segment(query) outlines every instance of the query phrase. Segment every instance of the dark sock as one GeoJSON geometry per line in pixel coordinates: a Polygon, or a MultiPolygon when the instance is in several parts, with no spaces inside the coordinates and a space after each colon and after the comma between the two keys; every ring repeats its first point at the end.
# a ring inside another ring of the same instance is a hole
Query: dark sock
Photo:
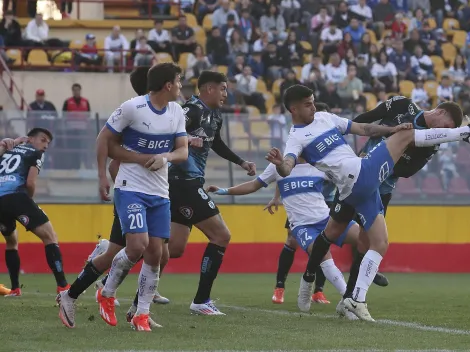
{"type": "Polygon", "coordinates": [[[8,250],[5,250],[5,254],[6,266],[7,266],[11,282],[11,289],[13,290],[19,288],[19,282],[20,262],[20,258],[18,252],[18,250],[14,249],[9,249],[11,250],[6,249],[8,250]]]}
{"type": "Polygon", "coordinates": [[[322,266],[319,266],[316,271],[315,286],[315,288],[314,293],[321,292],[323,292],[324,285],[326,280],[326,278],[321,267],[322,266]]]}
{"type": "Polygon", "coordinates": [[[133,303],[133,304],[136,308],[138,305],[138,292],[137,290],[133,303]]]}
{"type": "Polygon", "coordinates": [[[331,242],[326,238],[324,230],[323,232],[318,236],[314,242],[312,249],[311,254],[308,261],[306,270],[303,276],[304,280],[308,282],[315,282],[315,275],[317,268],[319,268],[322,261],[324,257],[327,253],[331,244],[331,242]]]}
{"type": "Polygon", "coordinates": [[[106,274],[102,279],[101,281],[103,285],[105,285],[107,280],[109,276],[109,274],[106,274]]]}
{"type": "Polygon", "coordinates": [[[352,297],[352,294],[355,287],[359,272],[361,263],[363,258],[365,254],[360,254],[362,253],[357,252],[350,269],[350,272],[347,284],[347,288],[345,293],[343,297],[344,298],[352,297]]]}
{"type": "Polygon", "coordinates": [[[45,246],[46,257],[48,264],[54,275],[56,280],[57,286],[64,287],[68,284],[63,271],[63,266],[61,253],[58,244],[53,243],[45,246]]]}
{"type": "Polygon", "coordinates": [[[95,267],[92,262],[88,262],[85,266],[82,271],[77,278],[72,284],[69,290],[69,296],[72,298],[77,299],[79,295],[80,295],[98,279],[101,274],[95,267]]]}
{"type": "Polygon", "coordinates": [[[217,276],[218,272],[223,260],[223,258],[226,248],[216,245],[210,242],[207,246],[202,259],[201,268],[200,279],[199,283],[198,290],[194,299],[194,303],[199,304],[207,302],[209,300],[212,287],[213,283],[217,276]]]}
{"type": "Polygon", "coordinates": [[[295,249],[292,248],[286,245],[284,245],[279,257],[277,274],[276,279],[276,288],[284,288],[287,277],[293,263],[295,256],[295,249]]]}

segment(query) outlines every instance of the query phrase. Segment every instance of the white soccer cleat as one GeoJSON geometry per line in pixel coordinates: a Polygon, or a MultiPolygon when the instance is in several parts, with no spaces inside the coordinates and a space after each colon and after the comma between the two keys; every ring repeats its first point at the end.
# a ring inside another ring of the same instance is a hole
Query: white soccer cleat
{"type": "Polygon", "coordinates": [[[193,301],[190,306],[190,310],[192,314],[201,315],[225,315],[225,314],[218,310],[219,309],[215,306],[214,301],[208,301],[208,302],[200,304],[195,304],[193,301]]]}
{"type": "Polygon", "coordinates": [[[109,240],[105,239],[100,239],[98,242],[98,243],[92,253],[89,255],[88,260],[89,261],[93,260],[97,256],[102,254],[105,253],[109,246],[109,240]]]}
{"type": "MultiPolygon", "coordinates": [[[[100,279],[95,282],[95,289],[98,290],[103,288],[104,286],[101,280],[102,279],[100,279]]],[[[114,300],[115,307],[116,306],[120,306],[120,304],[116,297],[114,300]]],[[[97,295],[97,291],[95,294],[96,303],[98,303],[97,295]]]]}
{"type": "Polygon", "coordinates": [[[311,302],[312,304],[311,299],[314,289],[314,282],[308,283],[310,282],[305,281],[303,277],[302,276],[300,283],[300,285],[298,295],[298,308],[303,312],[310,312],[311,302]]]}
{"type": "MultiPolygon", "coordinates": [[[[126,318],[127,322],[131,323],[134,316],[137,310],[137,308],[135,305],[131,305],[131,306],[126,314],[126,318]]],[[[163,326],[157,323],[149,316],[148,318],[148,322],[151,328],[162,328],[163,326]]]]}
{"type": "Polygon", "coordinates": [[[367,305],[365,302],[357,302],[355,301],[351,298],[345,298],[344,302],[346,309],[353,313],[355,316],[362,320],[371,322],[375,322],[375,321],[371,316],[368,310],[367,305]]]}
{"type": "Polygon", "coordinates": [[[56,298],[56,301],[59,306],[59,316],[62,322],[66,327],[71,328],[75,328],[75,299],[71,298],[68,294],[68,290],[59,293],[56,298]]]}
{"type": "Polygon", "coordinates": [[[170,303],[170,300],[167,298],[160,295],[158,291],[156,291],[154,296],[153,299],[153,303],[162,304],[166,304],[170,303]]]}
{"type": "Polygon", "coordinates": [[[349,320],[358,320],[359,318],[353,313],[347,309],[344,303],[344,299],[341,299],[336,308],[336,312],[342,319],[343,317],[349,320]]]}

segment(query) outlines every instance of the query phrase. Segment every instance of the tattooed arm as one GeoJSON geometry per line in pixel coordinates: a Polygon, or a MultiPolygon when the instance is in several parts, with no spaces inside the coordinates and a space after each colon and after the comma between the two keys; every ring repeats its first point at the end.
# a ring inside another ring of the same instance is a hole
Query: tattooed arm
{"type": "Polygon", "coordinates": [[[375,137],[387,136],[402,130],[412,129],[412,124],[403,124],[393,127],[386,126],[374,124],[358,123],[353,122],[350,129],[350,133],[352,134],[364,136],[375,137]]]}

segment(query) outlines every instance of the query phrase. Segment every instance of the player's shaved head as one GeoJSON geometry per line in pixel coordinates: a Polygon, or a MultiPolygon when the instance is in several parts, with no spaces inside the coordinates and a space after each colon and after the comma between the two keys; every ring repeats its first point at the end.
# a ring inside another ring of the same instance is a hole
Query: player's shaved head
{"type": "Polygon", "coordinates": [[[307,87],[303,85],[298,85],[298,84],[290,87],[286,90],[283,97],[283,101],[284,105],[289,112],[293,112],[291,110],[291,106],[298,103],[302,102],[305,99],[309,98],[313,95],[313,91],[307,87]]]}
{"type": "Polygon", "coordinates": [[[36,137],[40,135],[41,133],[47,136],[47,138],[51,141],[53,140],[53,136],[51,132],[48,130],[44,128],[35,127],[28,132],[27,137],[36,137]]]}
{"type": "Polygon", "coordinates": [[[146,95],[144,94],[148,93],[147,86],[147,78],[150,67],[148,66],[140,66],[136,68],[130,73],[130,81],[133,88],[137,95],[141,96],[142,95],[146,95]]]}
{"type": "Polygon", "coordinates": [[[198,80],[198,84],[197,85],[199,90],[200,88],[209,83],[213,83],[217,85],[221,84],[222,83],[227,83],[228,80],[225,74],[217,72],[211,71],[203,71],[200,75],[198,80]]]}
{"type": "Polygon", "coordinates": [[[147,91],[158,92],[164,88],[167,83],[174,83],[177,77],[182,74],[182,69],[177,65],[173,63],[161,63],[163,64],[158,64],[152,67],[148,70],[147,79],[147,91]]]}

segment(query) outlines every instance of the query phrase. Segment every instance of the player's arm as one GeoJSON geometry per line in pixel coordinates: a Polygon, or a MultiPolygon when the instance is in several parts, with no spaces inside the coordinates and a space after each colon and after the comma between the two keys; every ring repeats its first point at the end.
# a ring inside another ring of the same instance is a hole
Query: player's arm
{"type": "Polygon", "coordinates": [[[302,152],[303,148],[301,144],[292,133],[288,138],[284,155],[284,158],[278,148],[273,148],[271,149],[266,156],[266,159],[276,166],[276,171],[281,177],[285,177],[289,176],[292,170],[295,166],[298,158],[302,152]]]}
{"type": "Polygon", "coordinates": [[[183,108],[176,104],[176,113],[178,117],[178,123],[175,136],[175,142],[173,151],[168,153],[164,156],[168,162],[177,163],[183,162],[187,160],[189,152],[188,149],[188,137],[186,132],[186,128],[187,118],[185,115],[183,108]]]}
{"type": "Polygon", "coordinates": [[[19,137],[15,139],[7,138],[5,138],[0,141],[0,156],[3,156],[7,151],[12,149],[18,145],[24,143],[28,142],[28,137],[19,137]]]}
{"type": "Polygon", "coordinates": [[[412,123],[407,123],[392,127],[374,124],[362,123],[351,122],[351,125],[349,129],[349,133],[356,135],[374,137],[378,137],[387,136],[402,130],[412,129],[413,127],[412,123]]]}
{"type": "Polygon", "coordinates": [[[386,117],[387,113],[386,103],[382,103],[370,111],[368,111],[363,113],[357,116],[353,121],[353,122],[358,123],[370,123],[384,119],[386,117]]]}

